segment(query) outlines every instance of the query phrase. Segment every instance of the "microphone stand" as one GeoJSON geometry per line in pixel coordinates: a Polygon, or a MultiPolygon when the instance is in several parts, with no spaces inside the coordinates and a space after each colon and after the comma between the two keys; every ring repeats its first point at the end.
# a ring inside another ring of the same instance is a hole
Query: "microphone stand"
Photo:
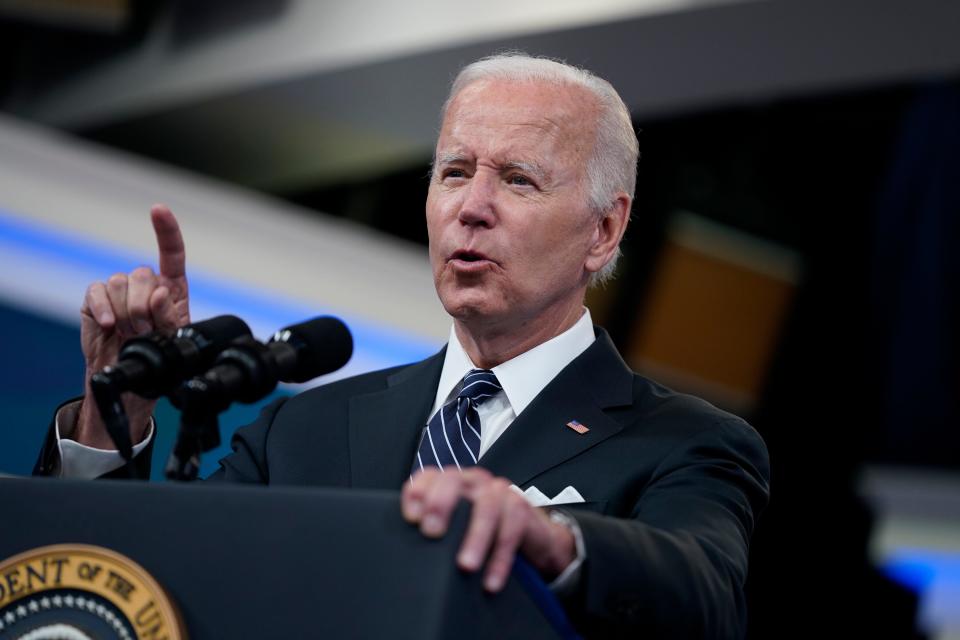
{"type": "Polygon", "coordinates": [[[174,406],[181,410],[181,423],[176,442],[168,460],[165,472],[168,479],[180,481],[194,481],[197,477],[202,453],[220,445],[218,414],[228,408],[234,401],[253,402],[266,395],[275,388],[277,381],[276,364],[268,357],[269,349],[250,336],[235,339],[218,357],[219,365],[183,383],[169,398],[174,406]],[[237,395],[238,388],[244,391],[237,395]]]}
{"type": "Polygon", "coordinates": [[[194,481],[198,475],[201,454],[220,445],[218,414],[235,402],[252,403],[270,394],[280,381],[304,382],[323,373],[332,371],[344,365],[352,353],[352,339],[345,325],[337,319],[322,317],[281,330],[265,345],[249,335],[235,339],[218,356],[210,369],[184,383],[173,393],[168,394],[173,405],[181,410],[181,426],[165,470],[167,478],[180,481],[194,481]],[[328,339],[336,346],[332,350],[327,348],[328,339]]]}
{"type": "Polygon", "coordinates": [[[167,479],[187,482],[196,480],[199,473],[201,454],[220,445],[219,421],[218,416],[224,407],[217,397],[211,398],[210,386],[204,379],[197,377],[183,384],[178,391],[170,396],[171,403],[181,411],[180,427],[176,442],[166,464],[165,472],[167,479]]]}
{"type": "Polygon", "coordinates": [[[132,465],[133,447],[130,435],[129,420],[122,402],[121,395],[110,376],[109,367],[103,371],[95,374],[90,378],[90,385],[98,411],[110,437],[124,461],[124,466],[130,478],[135,478],[135,473],[132,465]]]}

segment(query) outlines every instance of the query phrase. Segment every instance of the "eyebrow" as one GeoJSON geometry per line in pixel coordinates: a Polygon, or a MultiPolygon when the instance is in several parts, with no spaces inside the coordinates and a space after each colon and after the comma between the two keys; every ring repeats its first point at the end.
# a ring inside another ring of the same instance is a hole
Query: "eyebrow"
{"type": "Polygon", "coordinates": [[[467,157],[465,154],[457,152],[442,152],[435,160],[434,164],[439,165],[448,164],[466,161],[467,157]]]}
{"type": "Polygon", "coordinates": [[[439,156],[435,156],[430,166],[430,175],[431,179],[436,178],[436,172],[438,167],[441,166],[466,161],[466,157],[464,154],[456,152],[442,152],[439,156]]]}
{"type": "Polygon", "coordinates": [[[546,172],[538,164],[519,161],[506,162],[503,168],[510,169],[516,169],[534,176],[539,181],[543,181],[547,176],[546,172]]]}

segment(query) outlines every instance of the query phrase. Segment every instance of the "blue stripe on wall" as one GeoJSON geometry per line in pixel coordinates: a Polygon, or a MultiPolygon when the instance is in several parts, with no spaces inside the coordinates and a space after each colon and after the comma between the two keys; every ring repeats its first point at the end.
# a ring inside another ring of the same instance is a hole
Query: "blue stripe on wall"
{"type": "MultiPolygon", "coordinates": [[[[29,474],[55,407],[64,400],[82,393],[83,362],[79,346],[79,326],[20,309],[16,299],[0,303],[0,334],[17,338],[6,340],[0,370],[0,408],[6,424],[0,432],[0,473],[29,474]]],[[[351,329],[356,346],[350,372],[417,361],[435,352],[439,345],[422,337],[327,309],[317,309],[261,289],[190,270],[191,299],[195,304],[221,309],[273,330],[323,313],[341,316],[351,329]]],[[[8,211],[0,210],[0,243],[38,258],[55,275],[69,272],[96,273],[105,278],[113,272],[127,272],[137,266],[151,263],[155,257],[145,258],[136,253],[19,217],[8,211]]],[[[205,455],[201,475],[207,475],[217,468],[216,461],[229,451],[228,443],[235,426],[252,422],[262,406],[285,391],[278,391],[271,397],[253,405],[236,405],[221,416],[223,446],[205,455]]],[[[179,415],[166,401],[161,401],[156,412],[161,427],[155,449],[154,478],[161,478],[165,459],[173,444],[179,415]]]]}
{"type": "MultiPolygon", "coordinates": [[[[225,309],[245,319],[259,318],[275,329],[321,314],[339,315],[350,327],[355,343],[355,353],[365,361],[375,362],[380,367],[417,361],[435,352],[439,345],[433,341],[330,309],[319,309],[293,301],[268,291],[232,282],[191,269],[189,274],[192,299],[220,309],[225,309]]],[[[149,264],[156,268],[154,257],[147,258],[122,249],[18,217],[8,211],[0,210],[0,238],[45,260],[54,269],[79,267],[106,276],[116,272],[127,272],[140,265],[149,264]]]]}

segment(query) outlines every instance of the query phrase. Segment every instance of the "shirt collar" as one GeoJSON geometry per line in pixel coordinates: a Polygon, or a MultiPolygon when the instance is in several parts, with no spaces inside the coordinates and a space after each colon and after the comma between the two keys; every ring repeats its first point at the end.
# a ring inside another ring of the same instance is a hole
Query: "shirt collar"
{"type": "MultiPolygon", "coordinates": [[[[519,415],[559,372],[594,342],[595,338],[590,311],[586,307],[580,318],[570,329],[492,369],[501,385],[515,414],[519,415]]],[[[465,374],[476,367],[464,350],[452,326],[434,405],[430,414],[432,417],[454,392],[465,374]]]]}

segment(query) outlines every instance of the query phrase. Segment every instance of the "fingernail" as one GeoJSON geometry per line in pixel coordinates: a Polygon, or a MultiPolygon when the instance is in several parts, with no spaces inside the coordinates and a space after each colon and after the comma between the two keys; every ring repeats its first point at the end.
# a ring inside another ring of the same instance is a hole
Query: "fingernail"
{"type": "Polygon", "coordinates": [[[493,592],[499,591],[503,585],[503,579],[498,576],[487,576],[484,581],[484,585],[487,590],[493,592]]]}
{"type": "Polygon", "coordinates": [[[108,325],[112,323],[113,319],[110,314],[105,312],[105,313],[101,314],[100,319],[100,325],[108,325]]]}
{"type": "Polygon", "coordinates": [[[464,551],[459,554],[458,561],[461,567],[471,570],[475,570],[479,565],[479,557],[477,553],[473,551],[464,551]]]}
{"type": "Polygon", "coordinates": [[[423,503],[418,500],[409,501],[405,506],[405,514],[408,520],[417,521],[421,518],[423,511],[423,503]]]}
{"type": "Polygon", "coordinates": [[[435,515],[427,515],[422,522],[422,529],[425,534],[430,535],[439,535],[443,533],[442,523],[439,517],[435,515]]]}

